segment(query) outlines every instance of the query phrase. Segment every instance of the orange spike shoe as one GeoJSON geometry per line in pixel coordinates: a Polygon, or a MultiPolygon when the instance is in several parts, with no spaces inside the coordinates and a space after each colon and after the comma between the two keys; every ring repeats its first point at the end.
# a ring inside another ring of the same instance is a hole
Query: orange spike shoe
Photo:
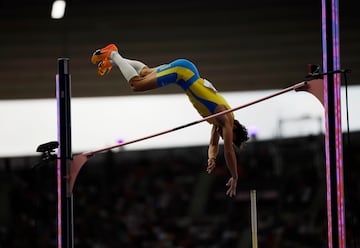
{"type": "Polygon", "coordinates": [[[101,76],[103,76],[111,71],[112,67],[112,64],[110,60],[109,59],[105,59],[101,61],[98,64],[98,74],[101,76]]]}
{"type": "Polygon", "coordinates": [[[97,49],[93,54],[91,58],[91,62],[94,64],[97,64],[102,61],[106,60],[110,60],[110,55],[112,51],[118,51],[118,49],[115,44],[110,44],[105,47],[100,49],[97,49]]]}

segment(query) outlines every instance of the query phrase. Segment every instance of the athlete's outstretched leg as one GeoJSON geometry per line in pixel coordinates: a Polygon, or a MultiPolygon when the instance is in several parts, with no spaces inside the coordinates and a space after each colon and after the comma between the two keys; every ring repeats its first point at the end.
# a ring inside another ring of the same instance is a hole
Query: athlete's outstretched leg
{"type": "Polygon", "coordinates": [[[125,78],[129,83],[132,90],[135,91],[144,91],[154,89],[159,87],[157,81],[156,68],[151,68],[147,67],[144,63],[136,60],[127,59],[122,57],[119,53],[117,48],[113,43],[103,48],[96,50],[93,54],[91,60],[93,64],[98,64],[98,74],[102,76],[109,72],[113,65],[117,65],[125,78]]]}

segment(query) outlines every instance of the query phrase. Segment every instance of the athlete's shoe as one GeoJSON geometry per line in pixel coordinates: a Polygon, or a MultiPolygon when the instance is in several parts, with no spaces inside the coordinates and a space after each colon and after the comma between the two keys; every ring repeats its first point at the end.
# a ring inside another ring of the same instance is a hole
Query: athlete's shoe
{"type": "Polygon", "coordinates": [[[110,60],[109,59],[105,59],[101,61],[98,64],[98,73],[101,77],[102,76],[106,74],[109,73],[112,68],[112,64],[110,60]]]}
{"type": "Polygon", "coordinates": [[[118,48],[113,44],[109,44],[109,45],[103,48],[99,49],[96,50],[93,54],[91,58],[91,62],[94,64],[97,64],[102,61],[106,60],[110,60],[110,55],[112,51],[118,51],[118,48]]]}

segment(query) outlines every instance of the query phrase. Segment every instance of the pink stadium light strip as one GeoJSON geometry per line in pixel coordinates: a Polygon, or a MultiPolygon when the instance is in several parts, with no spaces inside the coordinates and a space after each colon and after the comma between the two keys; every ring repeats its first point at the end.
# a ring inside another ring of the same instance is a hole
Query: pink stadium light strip
{"type": "MultiPolygon", "coordinates": [[[[341,74],[337,72],[334,76],[335,93],[336,121],[335,119],[336,131],[336,157],[337,185],[338,222],[339,232],[339,247],[345,247],[346,240],[345,233],[345,222],[344,193],[343,170],[343,160],[342,137],[341,112],[341,74]]],[[[338,0],[333,0],[332,2],[333,10],[332,8],[333,32],[333,38],[334,70],[340,70],[340,48],[339,25],[339,11],[338,0]]]]}
{"type": "MultiPolygon", "coordinates": [[[[336,132],[335,136],[336,147],[336,151],[330,151],[329,136],[328,107],[328,79],[326,75],[324,78],[324,96],[326,129],[325,140],[326,166],[327,201],[328,233],[328,247],[332,248],[333,241],[332,224],[332,213],[331,204],[332,200],[331,197],[330,152],[335,152],[336,156],[336,182],[337,186],[338,230],[339,248],[345,248],[345,219],[343,177],[342,131],[341,120],[341,74],[335,72],[334,77],[334,85],[329,87],[334,87],[334,96],[335,116],[335,126],[336,132]]],[[[333,70],[340,70],[339,28],[338,9],[338,0],[332,0],[332,12],[333,54],[333,70]]],[[[327,60],[327,55],[326,10],[326,0],[322,0],[322,12],[323,60],[323,70],[328,72],[327,60]]]]}
{"type": "MultiPolygon", "coordinates": [[[[56,166],[57,174],[57,247],[60,248],[62,247],[62,215],[61,208],[62,210],[61,187],[61,160],[57,159],[57,168],[56,166]]],[[[59,75],[56,75],[56,89],[57,109],[57,125],[58,131],[57,129],[58,140],[60,140],[60,106],[59,98],[60,90],[58,86],[59,84],[59,75]]],[[[60,149],[58,149],[58,158],[60,157],[60,149]]]]}
{"type": "MultiPolygon", "coordinates": [[[[328,233],[328,248],[332,248],[332,241],[333,237],[332,232],[332,226],[331,203],[331,195],[330,162],[329,139],[329,125],[327,117],[328,115],[328,89],[327,76],[324,76],[324,98],[325,120],[325,130],[326,128],[325,136],[325,146],[326,168],[326,177],[327,211],[328,233]]],[[[322,37],[323,59],[323,71],[327,71],[327,55],[326,32],[326,0],[322,0],[322,37]]]]}

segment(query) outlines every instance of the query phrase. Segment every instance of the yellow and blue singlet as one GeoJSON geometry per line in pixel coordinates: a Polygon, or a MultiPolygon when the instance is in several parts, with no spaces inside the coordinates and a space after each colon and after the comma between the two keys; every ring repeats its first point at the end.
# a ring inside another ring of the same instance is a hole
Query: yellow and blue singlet
{"type": "MultiPolygon", "coordinates": [[[[205,117],[210,115],[216,113],[215,110],[218,105],[224,105],[228,110],[230,107],[226,100],[217,91],[211,83],[205,79],[201,78],[199,73],[197,69],[193,63],[185,59],[179,59],[167,64],[163,65],[158,68],[156,72],[158,86],[161,87],[174,83],[180,86],[185,92],[193,105],[197,110],[202,117],[205,117]]],[[[212,119],[207,122],[214,124],[218,124],[215,119],[212,119]]]]}

